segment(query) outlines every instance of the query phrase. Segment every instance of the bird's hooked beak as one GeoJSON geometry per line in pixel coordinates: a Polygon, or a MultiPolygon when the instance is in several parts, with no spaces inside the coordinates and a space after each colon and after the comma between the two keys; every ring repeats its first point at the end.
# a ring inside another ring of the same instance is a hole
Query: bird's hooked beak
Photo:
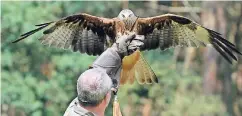
{"type": "Polygon", "coordinates": [[[129,18],[125,17],[124,16],[123,21],[127,21],[128,19],[129,18]]]}
{"type": "Polygon", "coordinates": [[[130,18],[127,17],[123,18],[123,22],[128,23],[129,19],[130,18]]]}

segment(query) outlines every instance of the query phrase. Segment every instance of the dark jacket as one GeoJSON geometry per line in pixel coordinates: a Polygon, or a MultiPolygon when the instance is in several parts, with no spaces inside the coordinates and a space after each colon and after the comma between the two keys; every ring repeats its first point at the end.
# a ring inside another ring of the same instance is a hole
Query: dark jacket
{"type": "Polygon", "coordinates": [[[77,98],[75,98],[70,104],[66,110],[64,114],[64,116],[96,116],[94,113],[90,112],[84,108],[80,106],[80,105],[77,98]]]}

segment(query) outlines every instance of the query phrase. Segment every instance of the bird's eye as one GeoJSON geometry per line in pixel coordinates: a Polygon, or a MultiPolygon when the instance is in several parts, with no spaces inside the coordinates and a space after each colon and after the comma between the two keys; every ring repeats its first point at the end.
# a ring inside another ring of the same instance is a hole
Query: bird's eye
{"type": "Polygon", "coordinates": [[[133,16],[131,15],[133,14],[129,14],[129,17],[133,16]]]}
{"type": "Polygon", "coordinates": [[[125,18],[125,15],[122,14],[122,17],[125,18]]]}

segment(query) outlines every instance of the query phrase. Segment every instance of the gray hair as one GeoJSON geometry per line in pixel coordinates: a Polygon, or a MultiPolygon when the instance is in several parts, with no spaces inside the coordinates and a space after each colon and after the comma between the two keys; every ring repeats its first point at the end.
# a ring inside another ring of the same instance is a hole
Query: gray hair
{"type": "Polygon", "coordinates": [[[98,68],[92,68],[94,69],[90,69],[81,74],[79,78],[78,77],[77,86],[78,100],[82,106],[95,106],[99,104],[105,97],[110,90],[111,90],[112,84],[111,78],[108,76],[105,70],[98,68]]]}

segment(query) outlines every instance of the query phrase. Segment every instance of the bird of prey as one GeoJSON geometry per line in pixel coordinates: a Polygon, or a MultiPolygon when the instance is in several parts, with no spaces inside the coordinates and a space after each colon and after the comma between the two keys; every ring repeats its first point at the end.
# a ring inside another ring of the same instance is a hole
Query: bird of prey
{"type": "Polygon", "coordinates": [[[193,47],[206,46],[207,44],[211,44],[228,62],[232,63],[231,59],[237,60],[235,53],[242,55],[242,53],[237,50],[234,44],[223,38],[220,33],[214,31],[204,27],[193,21],[192,20],[182,16],[171,14],[166,14],[152,17],[142,18],[135,15],[130,9],[125,9],[120,12],[118,16],[114,18],[106,18],[94,16],[88,14],[82,13],[65,17],[59,20],[47,23],[36,25],[38,28],[21,35],[19,39],[16,40],[12,43],[15,43],[41,30],[42,29],[47,28],[43,33],[42,37],[38,39],[42,44],[49,46],[54,46],[60,48],[73,50],[74,52],[78,51],[81,53],[86,53],[89,55],[100,55],[102,52],[113,44],[119,36],[133,32],[139,35],[145,35],[144,44],[140,49],[129,56],[123,58],[122,66],[122,70],[120,79],[120,83],[123,84],[127,82],[133,82],[135,77],[140,84],[158,82],[158,80],[155,74],[139,51],[155,49],[160,48],[160,50],[164,50],[173,47],[180,46],[189,47],[193,47]]]}

